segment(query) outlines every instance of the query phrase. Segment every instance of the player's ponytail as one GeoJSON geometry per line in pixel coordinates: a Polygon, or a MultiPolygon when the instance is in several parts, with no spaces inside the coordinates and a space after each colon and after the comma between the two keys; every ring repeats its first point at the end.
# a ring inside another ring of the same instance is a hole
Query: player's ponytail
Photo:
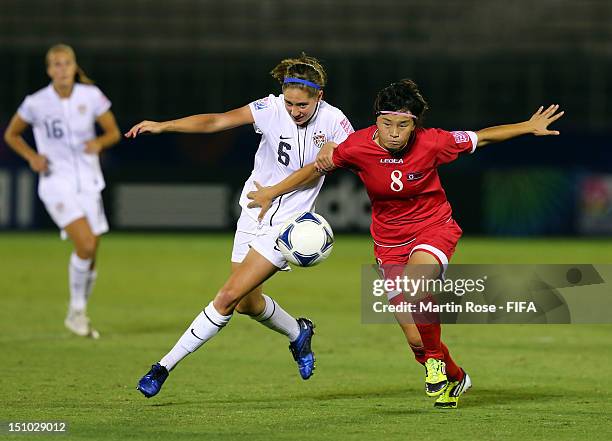
{"type": "Polygon", "coordinates": [[[92,85],[96,83],[92,80],[92,79],[88,77],[82,68],[77,64],[77,74],[76,72],[77,81],[81,83],[86,84],[92,85]]]}
{"type": "Polygon", "coordinates": [[[300,57],[287,59],[282,60],[270,73],[282,86],[283,91],[289,87],[299,88],[307,91],[310,96],[315,96],[325,87],[327,80],[327,75],[321,64],[316,58],[308,56],[303,52],[300,57]]]}
{"type": "Polygon", "coordinates": [[[397,112],[408,111],[417,117],[416,121],[417,125],[422,125],[423,116],[429,108],[427,102],[420,92],[416,83],[410,79],[404,79],[391,84],[380,91],[377,95],[374,104],[374,111],[377,116],[380,112],[391,111],[397,112]]]}
{"type": "Polygon", "coordinates": [[[85,74],[84,70],[78,65],[75,52],[71,46],[64,44],[60,43],[53,46],[49,48],[46,54],[46,62],[47,66],[49,65],[51,56],[57,53],[64,53],[72,57],[77,67],[76,75],[75,80],[81,83],[86,84],[94,84],[93,80],[85,74]]]}

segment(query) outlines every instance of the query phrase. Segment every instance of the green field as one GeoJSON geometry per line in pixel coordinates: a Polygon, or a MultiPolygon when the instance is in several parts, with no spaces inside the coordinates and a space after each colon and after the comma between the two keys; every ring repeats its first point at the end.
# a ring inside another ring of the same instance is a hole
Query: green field
{"type": "MultiPolygon", "coordinates": [[[[311,317],[318,326],[313,343],[317,358],[317,372],[308,382],[300,380],[285,338],[238,314],[224,331],[176,368],[157,397],[147,400],[134,389],[137,381],[171,346],[202,307],[208,303],[229,272],[230,235],[112,234],[104,238],[99,255],[99,280],[90,305],[90,315],[103,338],[93,341],[72,336],[62,326],[67,301],[66,268],[70,248],[53,234],[0,234],[0,346],[2,357],[0,384],[0,421],[68,421],[68,439],[217,440],[345,440],[561,440],[612,439],[612,387],[608,380],[612,376],[611,325],[446,325],[442,336],[472,378],[475,387],[463,397],[457,410],[435,410],[423,391],[423,370],[414,361],[396,325],[360,325],[360,264],[373,262],[368,238],[340,236],[331,259],[319,267],[276,275],[265,290],[294,315],[311,317]]],[[[488,240],[462,239],[454,263],[612,263],[612,240],[488,240]]],[[[0,434],[0,439],[31,439],[35,437],[0,434]]]]}

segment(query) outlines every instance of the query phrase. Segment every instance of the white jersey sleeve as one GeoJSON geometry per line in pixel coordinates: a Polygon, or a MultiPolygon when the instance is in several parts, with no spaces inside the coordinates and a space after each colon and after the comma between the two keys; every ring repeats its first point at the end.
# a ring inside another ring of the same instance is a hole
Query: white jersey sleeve
{"type": "Polygon", "coordinates": [[[93,112],[95,117],[97,118],[109,110],[111,106],[111,102],[102,92],[97,86],[93,86],[92,93],[92,98],[93,112]]]}
{"type": "Polygon", "coordinates": [[[271,94],[267,97],[254,101],[249,104],[255,123],[254,127],[256,132],[260,134],[268,132],[273,124],[277,124],[278,118],[278,110],[276,102],[277,101],[275,96],[271,94]]]}
{"type": "Polygon", "coordinates": [[[330,141],[339,144],[345,141],[350,134],[354,133],[354,130],[350,122],[346,116],[342,112],[338,110],[338,122],[333,133],[332,138],[330,141]]]}
{"type": "Polygon", "coordinates": [[[21,119],[28,123],[28,124],[33,125],[35,121],[35,114],[34,110],[31,96],[27,96],[19,107],[17,113],[21,119]]]}

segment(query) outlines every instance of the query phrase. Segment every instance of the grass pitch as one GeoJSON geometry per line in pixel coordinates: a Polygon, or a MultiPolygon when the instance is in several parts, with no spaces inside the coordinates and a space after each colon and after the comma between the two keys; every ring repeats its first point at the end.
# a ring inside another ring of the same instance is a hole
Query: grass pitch
{"type": "MultiPolygon", "coordinates": [[[[414,361],[396,325],[360,325],[360,264],[373,262],[371,244],[366,237],[339,236],[332,258],[319,267],[276,275],[266,286],[266,291],[294,315],[312,317],[318,328],[313,344],[317,357],[317,372],[308,382],[300,379],[284,338],[243,316],[236,315],[228,327],[174,370],[159,396],[148,400],[134,389],[137,381],[174,343],[201,308],[207,304],[228,275],[231,235],[112,234],[103,239],[99,255],[99,280],[90,305],[90,315],[103,338],[93,341],[72,336],[62,326],[67,301],[66,272],[70,246],[59,241],[56,234],[0,234],[0,352],[2,356],[0,383],[0,439],[41,439],[41,435],[6,435],[7,421],[68,421],[68,439],[125,440],[278,440],[358,440],[373,439],[396,440],[563,440],[612,439],[612,387],[608,381],[612,374],[611,325],[447,325],[442,334],[456,359],[470,374],[475,385],[455,410],[436,410],[423,391],[423,370],[414,361]]],[[[454,263],[612,263],[612,240],[486,240],[465,238],[460,242],[454,263]]]]}

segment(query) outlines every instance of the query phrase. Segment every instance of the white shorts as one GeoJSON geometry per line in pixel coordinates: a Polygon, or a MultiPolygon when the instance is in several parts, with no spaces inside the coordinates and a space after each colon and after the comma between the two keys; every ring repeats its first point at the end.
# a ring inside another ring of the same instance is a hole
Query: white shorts
{"type": "Polygon", "coordinates": [[[52,189],[47,187],[40,189],[39,195],[46,208],[50,216],[58,227],[63,230],[69,224],[80,218],[85,217],[94,235],[98,236],[109,231],[108,223],[105,214],[101,195],[99,192],[87,193],[79,193],[65,188],[59,189],[52,189]]]}
{"type": "Polygon", "coordinates": [[[235,263],[241,263],[245,258],[250,248],[252,248],[277,267],[283,271],[290,270],[286,260],[276,246],[276,242],[282,223],[271,227],[261,224],[243,212],[242,211],[240,218],[238,219],[231,259],[235,263]]]}

